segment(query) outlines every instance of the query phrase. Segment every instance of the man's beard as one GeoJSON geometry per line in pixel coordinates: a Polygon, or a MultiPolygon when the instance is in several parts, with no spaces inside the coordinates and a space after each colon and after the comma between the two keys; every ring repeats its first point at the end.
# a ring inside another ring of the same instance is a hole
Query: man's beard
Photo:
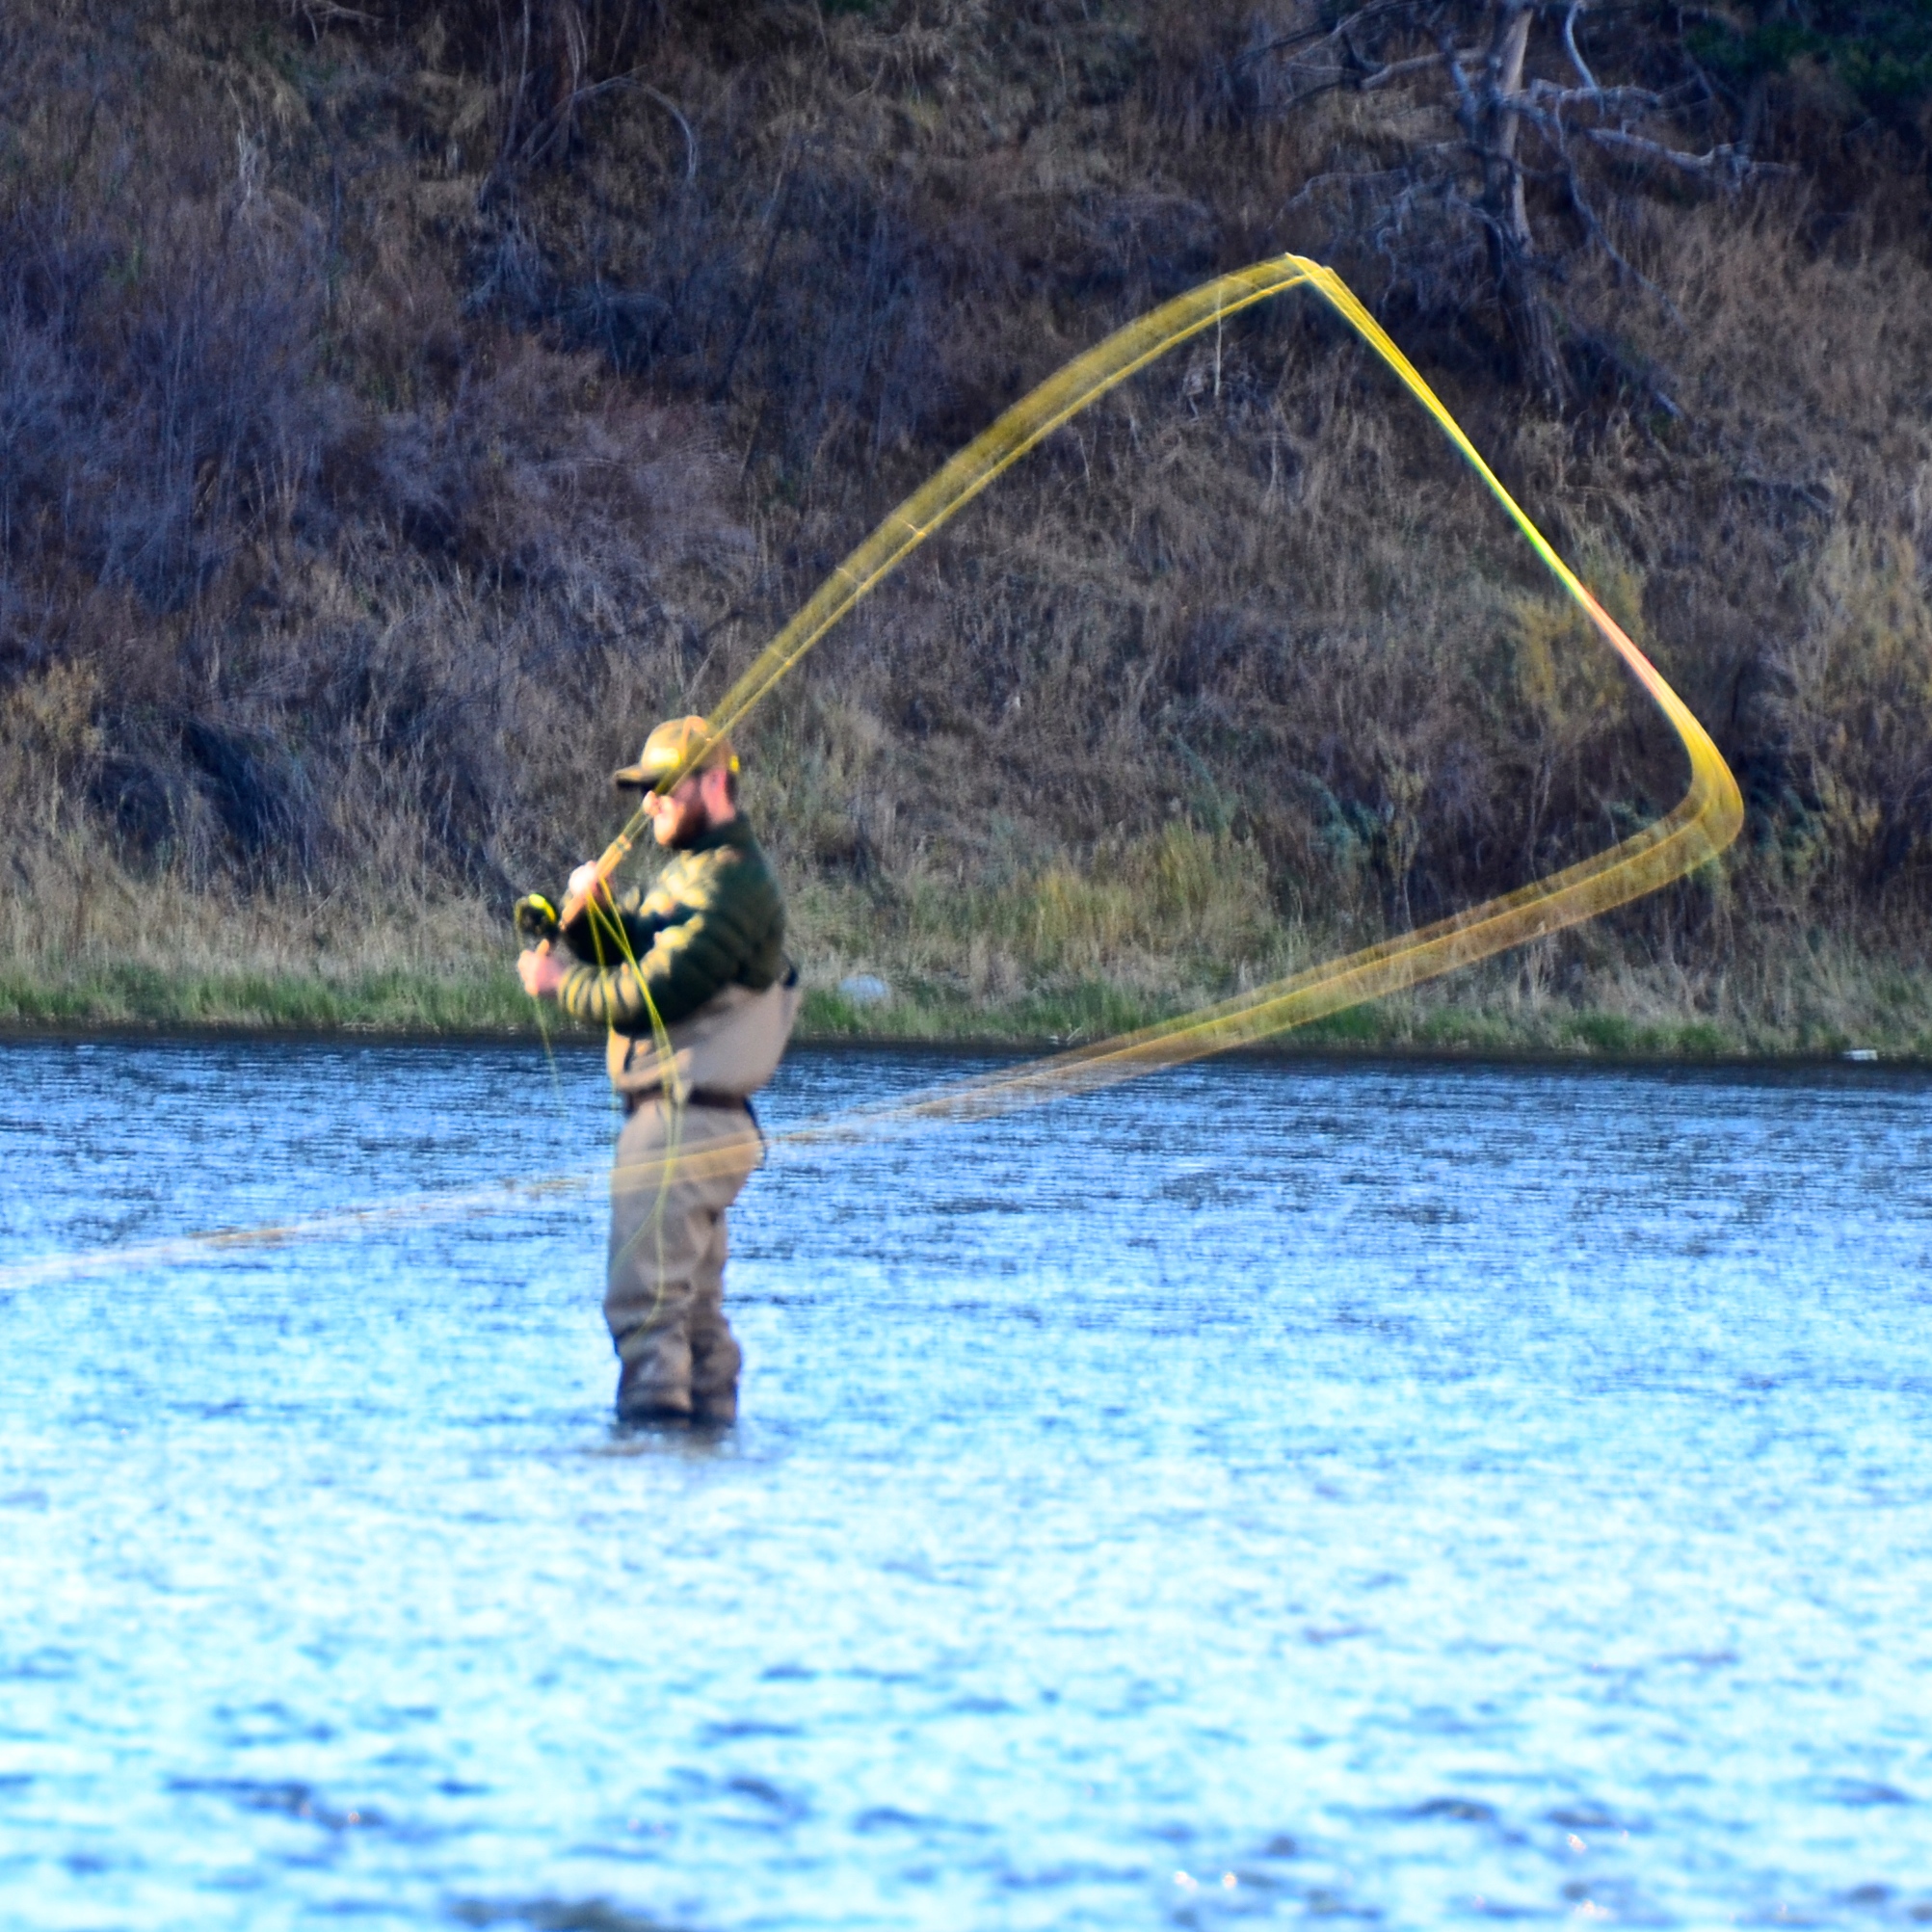
{"type": "Polygon", "coordinates": [[[708,813],[701,804],[686,811],[680,811],[672,836],[659,842],[668,850],[677,852],[690,849],[710,829],[708,813]]]}

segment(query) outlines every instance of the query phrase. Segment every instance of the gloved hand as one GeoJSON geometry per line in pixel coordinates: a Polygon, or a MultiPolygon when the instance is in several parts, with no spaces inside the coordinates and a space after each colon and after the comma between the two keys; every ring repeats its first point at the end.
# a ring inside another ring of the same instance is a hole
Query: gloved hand
{"type": "Polygon", "coordinates": [[[557,911],[543,894],[532,893],[518,900],[513,910],[514,922],[519,935],[532,945],[554,941],[560,930],[557,911]]]}

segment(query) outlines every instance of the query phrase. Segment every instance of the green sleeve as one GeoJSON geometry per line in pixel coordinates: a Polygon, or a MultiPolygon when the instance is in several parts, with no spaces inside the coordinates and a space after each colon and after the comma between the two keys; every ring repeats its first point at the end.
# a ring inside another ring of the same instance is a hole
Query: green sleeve
{"type": "Polygon", "coordinates": [[[728,985],[743,982],[758,990],[772,982],[782,940],[783,916],[775,883],[760,859],[729,847],[707,854],[673,880],[669,875],[643,904],[643,917],[656,920],[647,947],[638,950],[634,966],[628,960],[602,970],[586,964],[570,968],[558,990],[559,1006],[573,1017],[626,1032],[648,1031],[653,1011],[659,1023],[672,1026],[701,1008],[728,985]]]}
{"type": "Polygon", "coordinates": [[[613,911],[600,911],[587,905],[559,934],[564,942],[578,960],[598,967],[613,967],[627,960],[640,959],[648,948],[665,920],[662,915],[641,907],[641,895],[634,888],[617,901],[613,911]]]}

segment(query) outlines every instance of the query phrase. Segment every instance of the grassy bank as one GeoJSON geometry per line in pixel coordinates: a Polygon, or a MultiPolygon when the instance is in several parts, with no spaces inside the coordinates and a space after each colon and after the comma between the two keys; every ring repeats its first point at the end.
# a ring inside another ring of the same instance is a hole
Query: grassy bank
{"type": "MultiPolygon", "coordinates": [[[[1521,967],[1502,966],[1343,1013],[1278,1037],[1266,1050],[1707,1063],[1826,1058],[1866,1048],[1888,1063],[1932,1065],[1932,971],[1816,960],[1770,1003],[1762,987],[1748,1003],[1706,986],[1694,1000],[1654,975],[1559,993],[1521,967]]],[[[505,952],[495,958],[358,971],[276,969],[165,971],[152,966],[48,963],[38,972],[0,972],[0,1031],[18,1033],[213,1030],[433,1037],[579,1037],[547,1007],[541,1014],[521,992],[505,952]]],[[[1045,1048],[1086,1043],[1180,1014],[1196,1001],[1123,980],[1088,976],[1012,991],[973,991],[963,980],[894,970],[885,996],[851,997],[821,965],[808,991],[798,1032],[800,1040],[1045,1048]]]]}
{"type": "MultiPolygon", "coordinates": [[[[1008,845],[998,871],[913,862],[862,882],[826,876],[780,856],[788,887],[788,948],[807,987],[802,1038],[1045,1046],[1094,1042],[1271,983],[1389,936],[1398,922],[1317,909],[1283,891],[1252,840],[1177,818],[1149,835],[1098,843],[1078,856],[1008,845]]],[[[82,822],[48,846],[14,859],[27,889],[0,902],[0,1027],[14,1029],[213,1028],[457,1037],[566,1031],[550,1007],[539,1014],[517,986],[509,923],[482,897],[437,893],[431,880],[393,899],[318,889],[261,892],[133,866],[82,822]]],[[[1676,902],[1638,908],[1281,1037],[1281,1049],[1709,1060],[1824,1056],[1866,1047],[1892,1061],[1932,1061],[1932,970],[1913,946],[1748,917],[1723,867],[1685,884],[1676,902]],[[1698,944],[1674,942],[1688,923],[1698,944]]],[[[800,799],[754,769],[744,799],[755,821],[783,831],[800,799]]]]}

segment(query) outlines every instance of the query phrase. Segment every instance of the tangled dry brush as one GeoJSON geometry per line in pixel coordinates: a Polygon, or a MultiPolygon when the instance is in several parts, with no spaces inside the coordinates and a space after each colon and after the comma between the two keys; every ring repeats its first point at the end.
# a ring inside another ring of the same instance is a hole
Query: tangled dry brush
{"type": "MultiPolygon", "coordinates": [[[[1291,246],[1335,260],[1409,348],[1518,492],[1708,722],[1748,790],[1750,828],[1726,871],[1534,959],[1519,977],[1539,997],[1726,1007],[1782,1026],[1849,974],[1911,1000],[1932,909],[1932,301],[1926,129],[1932,61],[1888,11],[1721,14],[1474,0],[477,0],[93,8],[23,0],[0,19],[0,780],[14,983],[129,967],[330,974],[488,958],[508,898],[599,843],[612,812],[602,775],[658,713],[703,706],[870,521],[1002,407],[1108,328],[1207,275],[1291,246]]],[[[1673,751],[1509,545],[1492,510],[1349,340],[1287,304],[1178,357],[1054,440],[819,651],[754,732],[754,805],[797,887],[803,948],[821,978],[860,962],[963,1000],[1099,980],[1173,999],[1497,891],[1619,835],[1676,797],[1673,751]]]]}

